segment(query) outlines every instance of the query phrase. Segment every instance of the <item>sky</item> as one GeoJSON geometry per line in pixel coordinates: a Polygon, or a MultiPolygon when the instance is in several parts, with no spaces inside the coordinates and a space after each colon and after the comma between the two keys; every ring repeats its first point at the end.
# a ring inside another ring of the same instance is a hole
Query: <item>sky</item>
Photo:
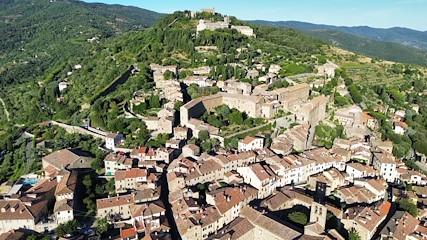
{"type": "Polygon", "coordinates": [[[163,13],[171,13],[178,10],[198,10],[202,8],[208,8],[215,7],[218,12],[226,15],[235,16],[243,20],[300,21],[321,24],[326,24],[340,26],[366,26],[382,28],[399,27],[405,27],[417,30],[427,31],[427,0],[84,0],[87,2],[101,2],[109,4],[118,4],[138,7],[163,13]]]}

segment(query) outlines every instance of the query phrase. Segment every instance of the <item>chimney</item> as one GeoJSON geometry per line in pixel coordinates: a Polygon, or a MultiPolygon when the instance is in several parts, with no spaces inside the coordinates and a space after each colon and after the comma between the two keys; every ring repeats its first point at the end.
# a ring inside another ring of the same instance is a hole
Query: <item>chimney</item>
{"type": "Polygon", "coordinates": [[[9,208],[9,203],[6,204],[6,205],[1,208],[1,212],[6,212],[9,208]]]}

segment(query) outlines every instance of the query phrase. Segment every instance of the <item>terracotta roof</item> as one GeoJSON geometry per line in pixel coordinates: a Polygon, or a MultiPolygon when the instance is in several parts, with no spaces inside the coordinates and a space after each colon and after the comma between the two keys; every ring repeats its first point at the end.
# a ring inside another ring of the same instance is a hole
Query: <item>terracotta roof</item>
{"type": "Polygon", "coordinates": [[[138,202],[139,201],[146,201],[152,199],[158,199],[160,196],[161,188],[160,186],[155,189],[151,189],[147,188],[140,190],[135,191],[133,192],[134,196],[134,200],[138,202]]]}
{"type": "Polygon", "coordinates": [[[129,238],[137,236],[137,232],[135,228],[129,228],[127,229],[122,229],[120,232],[120,236],[122,239],[129,238]]]}
{"type": "Polygon", "coordinates": [[[108,154],[104,160],[104,161],[115,162],[126,165],[132,165],[133,160],[131,158],[127,158],[126,156],[113,153],[109,153],[111,154],[108,154]]]}
{"type": "Polygon", "coordinates": [[[78,173],[77,171],[73,171],[64,174],[63,177],[60,182],[59,182],[55,192],[55,197],[56,195],[69,194],[74,194],[76,187],[78,175],[78,173]]]}
{"type": "Polygon", "coordinates": [[[238,217],[223,229],[221,230],[222,234],[218,234],[213,236],[213,239],[226,240],[230,240],[245,239],[241,237],[243,237],[247,234],[251,234],[251,232],[255,227],[248,219],[244,218],[238,217]]]}
{"type": "Polygon", "coordinates": [[[403,128],[407,128],[408,126],[409,125],[405,122],[396,121],[395,123],[394,121],[395,126],[398,126],[403,128]]]}
{"type": "Polygon", "coordinates": [[[321,235],[315,236],[304,234],[303,236],[298,239],[301,240],[331,240],[331,238],[327,237],[329,236],[321,235]]]}
{"type": "Polygon", "coordinates": [[[401,240],[400,239],[404,240],[409,235],[415,231],[420,222],[420,221],[415,218],[407,212],[405,212],[403,216],[400,219],[396,227],[396,231],[392,234],[395,239],[401,240]]]}
{"type": "Polygon", "coordinates": [[[109,208],[117,206],[125,205],[129,205],[133,203],[134,202],[134,198],[132,194],[128,194],[130,195],[126,195],[108,198],[101,199],[97,199],[96,204],[97,202],[97,209],[109,208]]]}
{"type": "Polygon", "coordinates": [[[394,156],[389,153],[381,152],[375,152],[373,153],[376,159],[382,163],[391,164],[396,164],[396,161],[394,156]]]}
{"type": "Polygon", "coordinates": [[[388,188],[388,184],[387,184],[386,180],[382,179],[371,179],[366,182],[378,191],[386,190],[388,188]]]}
{"type": "Polygon", "coordinates": [[[381,223],[387,215],[391,205],[388,201],[384,201],[379,207],[377,211],[369,207],[364,207],[362,211],[356,211],[353,216],[354,218],[353,220],[366,229],[371,232],[375,230],[381,223]]]}
{"type": "Polygon", "coordinates": [[[281,192],[278,192],[278,193],[274,195],[267,198],[268,199],[263,200],[262,204],[269,207],[268,208],[272,211],[275,211],[280,209],[283,205],[287,205],[285,204],[293,199],[281,192]]]}
{"type": "Polygon", "coordinates": [[[115,178],[116,180],[133,179],[140,177],[147,177],[147,169],[133,168],[132,169],[124,170],[117,170],[115,173],[115,178]]]}
{"type": "Polygon", "coordinates": [[[146,216],[152,216],[158,214],[164,213],[166,210],[162,203],[159,201],[154,202],[146,203],[142,204],[132,205],[130,208],[131,213],[133,217],[146,216]]]}
{"type": "Polygon", "coordinates": [[[310,88],[309,84],[305,83],[300,83],[302,84],[296,84],[298,85],[291,86],[287,88],[282,88],[271,91],[274,94],[279,94],[283,93],[292,92],[305,88],[310,88]]]}
{"type": "Polygon", "coordinates": [[[258,178],[261,182],[262,181],[266,180],[273,177],[275,176],[270,175],[266,168],[264,168],[261,164],[257,163],[252,165],[251,164],[250,168],[258,178]]]}
{"type": "Polygon", "coordinates": [[[423,235],[427,235],[427,227],[426,227],[419,225],[418,227],[417,225],[416,231],[423,234],[423,235]]]}
{"type": "Polygon", "coordinates": [[[13,230],[11,230],[0,235],[0,240],[23,240],[27,239],[26,237],[31,234],[35,234],[37,233],[32,230],[24,229],[19,228],[21,229],[13,230]]]}
{"type": "Polygon", "coordinates": [[[414,188],[415,192],[419,195],[427,195],[427,187],[425,186],[414,186],[414,188]]]}
{"type": "Polygon", "coordinates": [[[73,202],[72,200],[62,199],[64,200],[56,201],[54,207],[54,212],[68,211],[72,211],[73,209],[73,202]]]}
{"type": "Polygon", "coordinates": [[[216,222],[220,219],[222,218],[222,216],[216,207],[212,206],[211,206],[207,208],[200,213],[200,217],[199,224],[200,222],[202,227],[210,225],[216,222]]]}
{"type": "Polygon", "coordinates": [[[65,167],[63,166],[70,165],[85,157],[80,156],[71,150],[67,149],[63,149],[58,151],[57,151],[50,154],[42,158],[45,161],[59,169],[61,169],[65,167]]]}
{"type": "MultiPolygon", "coordinates": [[[[31,220],[35,219],[35,217],[23,202],[19,200],[0,200],[0,209],[2,210],[0,213],[0,220],[12,220],[27,219],[31,220]]],[[[48,202],[43,202],[46,203],[48,202]]]]}
{"type": "Polygon", "coordinates": [[[386,215],[388,214],[391,207],[391,203],[388,201],[383,202],[379,207],[379,210],[382,215],[386,215]]]}
{"type": "Polygon", "coordinates": [[[107,138],[114,138],[118,136],[119,134],[118,133],[108,132],[106,135],[107,138]]]}
{"type": "Polygon", "coordinates": [[[192,144],[188,144],[184,146],[184,147],[188,148],[194,152],[196,152],[200,151],[200,147],[196,146],[198,145],[192,144]]]}
{"type": "Polygon", "coordinates": [[[241,143],[246,144],[246,145],[251,143],[252,142],[258,138],[255,138],[250,136],[246,136],[244,139],[240,140],[241,143]]]}
{"type": "Polygon", "coordinates": [[[257,226],[275,235],[279,238],[286,239],[295,239],[301,235],[300,233],[274,220],[266,216],[254,209],[250,207],[246,206],[241,211],[241,216],[249,220],[252,224],[257,226]]]}
{"type": "Polygon", "coordinates": [[[221,189],[218,191],[213,192],[208,194],[213,196],[215,203],[216,206],[221,214],[224,214],[233,207],[236,206],[242,202],[245,198],[245,197],[241,188],[235,187],[237,188],[233,188],[229,188],[221,189]]]}
{"type": "Polygon", "coordinates": [[[53,167],[55,166],[49,164],[46,168],[43,169],[44,173],[45,171],[46,176],[56,176],[59,170],[59,168],[53,167]]]}
{"type": "Polygon", "coordinates": [[[43,179],[45,180],[40,180],[37,184],[25,192],[23,196],[18,199],[25,205],[25,207],[30,211],[31,215],[37,218],[47,210],[47,205],[50,200],[52,200],[47,197],[53,196],[56,186],[57,188],[57,183],[56,179],[43,179]]]}
{"type": "Polygon", "coordinates": [[[199,168],[201,174],[205,174],[220,170],[221,168],[222,170],[222,165],[213,160],[209,160],[207,161],[202,161],[202,165],[199,168]]]}
{"type": "Polygon", "coordinates": [[[146,147],[139,147],[141,148],[137,149],[137,151],[139,154],[146,153],[147,153],[148,148],[146,147]]]}
{"type": "Polygon", "coordinates": [[[363,123],[367,123],[369,120],[374,119],[375,119],[375,118],[371,116],[369,112],[362,112],[362,114],[361,118],[363,123]]]}
{"type": "Polygon", "coordinates": [[[347,166],[348,166],[355,169],[359,171],[368,171],[372,170],[369,166],[359,163],[348,163],[347,166]]]}
{"type": "Polygon", "coordinates": [[[324,227],[322,227],[318,222],[314,222],[312,223],[308,223],[308,224],[304,226],[304,231],[309,230],[311,231],[309,232],[313,232],[316,233],[320,235],[321,234],[325,231],[324,227]]]}

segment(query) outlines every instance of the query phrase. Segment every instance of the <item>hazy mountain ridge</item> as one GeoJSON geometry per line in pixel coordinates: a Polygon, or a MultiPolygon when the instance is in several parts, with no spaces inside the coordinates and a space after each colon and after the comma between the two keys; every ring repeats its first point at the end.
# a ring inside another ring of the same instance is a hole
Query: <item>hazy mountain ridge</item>
{"type": "Polygon", "coordinates": [[[427,50],[427,31],[419,31],[407,28],[399,27],[395,27],[386,29],[378,28],[374,28],[367,26],[345,27],[347,26],[337,26],[321,24],[317,24],[295,21],[284,21],[272,22],[260,20],[255,20],[256,23],[272,25],[282,27],[287,27],[294,28],[302,30],[332,30],[339,31],[355,35],[373,40],[392,42],[409,46],[416,48],[427,50]]]}
{"type": "MultiPolygon", "coordinates": [[[[376,30],[374,28],[366,27],[339,27],[324,25],[319,25],[308,23],[291,21],[289,22],[278,22],[260,21],[253,21],[253,23],[279,27],[293,28],[304,32],[308,35],[328,42],[332,44],[350,51],[352,51],[367,55],[374,58],[378,58],[393,61],[427,66],[427,51],[412,47],[409,40],[405,44],[382,40],[375,40],[368,37],[359,36],[355,33],[347,33],[351,30],[353,32],[359,32],[368,29],[373,33],[369,35],[374,36],[376,30]]],[[[407,30],[412,33],[417,32],[418,36],[420,36],[427,33],[403,28],[394,28],[393,32],[407,30]]],[[[386,37],[383,33],[383,39],[390,39],[390,36],[386,37]]],[[[381,29],[385,32],[392,31],[389,29],[381,29]]],[[[427,45],[427,35],[425,41],[427,45]]]]}

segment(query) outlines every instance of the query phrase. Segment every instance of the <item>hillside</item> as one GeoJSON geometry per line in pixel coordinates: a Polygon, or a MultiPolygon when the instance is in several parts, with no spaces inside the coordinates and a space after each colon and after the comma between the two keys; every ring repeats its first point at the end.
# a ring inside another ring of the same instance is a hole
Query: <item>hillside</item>
{"type": "Polygon", "coordinates": [[[47,0],[31,1],[21,0],[0,1],[0,66],[0,73],[1,85],[19,82],[24,82],[40,76],[46,71],[65,63],[72,57],[81,56],[93,47],[86,39],[92,39],[98,41],[118,35],[131,30],[145,28],[151,26],[164,15],[142,9],[116,5],[94,4],[71,0],[60,0],[51,2],[47,0]]]}
{"type": "Polygon", "coordinates": [[[266,24],[274,26],[284,27],[288,27],[303,30],[333,30],[347,33],[361,37],[379,41],[391,42],[396,43],[415,48],[427,50],[427,31],[419,31],[411,29],[399,27],[395,27],[386,29],[380,28],[374,28],[366,26],[358,26],[354,27],[338,26],[319,24],[315,24],[311,23],[295,21],[284,21],[272,22],[257,20],[256,22],[260,24],[266,24]]]}
{"type": "Polygon", "coordinates": [[[400,28],[386,29],[378,29],[366,27],[338,27],[326,25],[321,25],[299,22],[280,22],[254,21],[254,23],[280,27],[287,27],[299,30],[313,37],[320,39],[347,50],[357,52],[374,58],[378,58],[393,61],[427,66],[427,51],[419,49],[427,49],[427,33],[413,30],[400,28]]]}

